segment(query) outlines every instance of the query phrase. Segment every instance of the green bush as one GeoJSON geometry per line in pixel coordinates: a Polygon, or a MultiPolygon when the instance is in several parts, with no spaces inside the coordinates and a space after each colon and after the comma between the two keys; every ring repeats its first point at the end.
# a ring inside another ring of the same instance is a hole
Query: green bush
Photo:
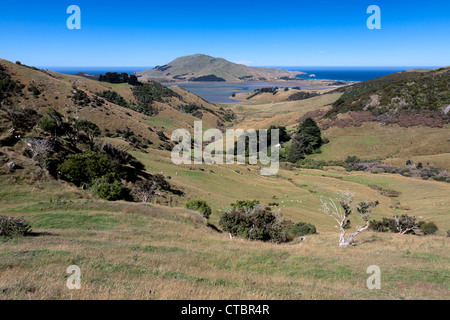
{"type": "MultiPolygon", "coordinates": [[[[228,232],[232,235],[242,237],[251,240],[269,241],[277,243],[285,242],[288,240],[286,234],[282,228],[282,216],[263,209],[257,204],[249,210],[247,206],[241,206],[238,204],[233,207],[241,207],[241,209],[235,209],[229,210],[222,214],[220,221],[220,225],[224,231],[228,232]]],[[[241,204],[246,201],[242,201],[241,204]]]]}
{"type": "Polygon", "coordinates": [[[291,228],[287,231],[297,236],[302,236],[311,234],[315,234],[317,233],[316,228],[315,226],[309,223],[300,222],[296,224],[291,228]]]}
{"type": "Polygon", "coordinates": [[[185,207],[192,210],[200,211],[206,219],[209,219],[210,216],[212,211],[210,206],[209,206],[205,200],[201,200],[197,199],[195,200],[191,200],[185,203],[185,207]]]}
{"type": "Polygon", "coordinates": [[[117,180],[113,174],[109,174],[95,180],[89,190],[95,195],[105,200],[112,201],[121,200],[126,198],[126,189],[121,182],[117,180]]]}
{"type": "Polygon", "coordinates": [[[28,91],[33,93],[33,95],[37,96],[41,94],[40,90],[33,86],[31,87],[30,88],[29,86],[28,91]]]}
{"type": "Polygon", "coordinates": [[[438,228],[434,222],[433,221],[427,222],[422,221],[418,223],[419,227],[422,231],[423,231],[425,235],[431,235],[435,234],[438,230],[438,228]]]}
{"type": "Polygon", "coordinates": [[[4,216],[0,216],[0,236],[3,237],[10,237],[20,235],[25,236],[31,233],[31,228],[26,220],[22,218],[17,218],[4,216]]]}
{"type": "Polygon", "coordinates": [[[233,210],[251,210],[255,208],[256,206],[260,204],[261,203],[257,200],[239,200],[234,203],[231,204],[233,210]]]}
{"type": "Polygon", "coordinates": [[[54,132],[57,128],[57,126],[55,122],[51,119],[47,117],[42,117],[39,122],[39,126],[41,129],[42,130],[46,132],[54,132]]]}
{"type": "Polygon", "coordinates": [[[68,156],[66,161],[58,167],[62,178],[67,181],[71,182],[78,186],[90,184],[96,179],[100,178],[110,173],[115,173],[117,170],[117,165],[104,156],[93,152],[82,154],[81,153],[68,156]]]}

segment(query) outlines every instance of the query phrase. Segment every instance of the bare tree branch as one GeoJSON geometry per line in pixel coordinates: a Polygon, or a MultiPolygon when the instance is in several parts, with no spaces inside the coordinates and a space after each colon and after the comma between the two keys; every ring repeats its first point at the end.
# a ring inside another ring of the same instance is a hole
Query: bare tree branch
{"type": "Polygon", "coordinates": [[[358,204],[358,206],[353,207],[352,203],[354,200],[354,194],[348,190],[344,192],[341,191],[337,193],[340,198],[338,201],[339,205],[332,199],[325,200],[321,197],[322,211],[336,221],[340,229],[341,233],[339,239],[339,247],[346,248],[350,244],[357,235],[369,228],[370,224],[369,220],[372,208],[378,205],[378,202],[362,202],[358,204]],[[366,227],[358,227],[356,231],[345,240],[345,226],[347,223],[348,216],[352,213],[355,208],[366,223],[366,227]]]}

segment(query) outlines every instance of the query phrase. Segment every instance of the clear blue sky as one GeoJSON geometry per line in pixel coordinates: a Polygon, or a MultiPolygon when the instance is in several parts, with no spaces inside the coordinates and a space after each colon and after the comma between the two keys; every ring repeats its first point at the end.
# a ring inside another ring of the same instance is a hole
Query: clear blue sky
{"type": "Polygon", "coordinates": [[[165,64],[177,57],[197,53],[203,53],[254,66],[439,66],[450,65],[450,1],[360,0],[323,1],[319,0],[251,1],[184,0],[158,1],[149,0],[143,1],[66,0],[44,1],[0,1],[0,57],[6,59],[40,67],[47,66],[152,66],[165,64]],[[66,10],[69,5],[78,5],[81,9],[81,30],[68,30],[66,26],[67,15],[66,10]],[[369,30],[366,26],[368,5],[377,4],[381,9],[381,30],[369,30]]]}

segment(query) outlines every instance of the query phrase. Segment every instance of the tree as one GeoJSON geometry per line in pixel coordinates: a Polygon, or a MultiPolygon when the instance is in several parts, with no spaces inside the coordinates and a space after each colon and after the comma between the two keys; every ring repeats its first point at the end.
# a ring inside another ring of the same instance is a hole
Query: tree
{"type": "Polygon", "coordinates": [[[54,145],[51,141],[46,139],[28,138],[21,139],[26,143],[33,154],[33,159],[35,159],[53,150],[54,146],[54,145]]]}
{"type": "Polygon", "coordinates": [[[78,186],[89,185],[96,179],[100,178],[108,174],[117,172],[117,165],[104,156],[91,151],[90,153],[80,153],[68,156],[66,161],[57,168],[63,179],[73,183],[78,186]]]}
{"type": "Polygon", "coordinates": [[[285,126],[277,126],[271,125],[273,126],[270,126],[267,132],[268,144],[268,145],[272,145],[271,140],[271,131],[275,129],[278,129],[279,131],[279,143],[283,143],[289,141],[291,138],[287,132],[287,130],[285,126]]]}
{"type": "Polygon", "coordinates": [[[339,248],[346,248],[350,244],[356,236],[370,227],[369,219],[372,212],[372,208],[376,207],[379,203],[378,201],[374,202],[361,202],[356,206],[352,206],[352,202],[354,201],[354,194],[348,191],[342,192],[338,192],[339,198],[337,205],[333,199],[325,200],[321,197],[322,207],[322,211],[326,214],[331,217],[337,222],[340,229],[339,248]],[[356,209],[362,219],[367,225],[363,227],[357,227],[356,231],[346,239],[345,238],[346,231],[345,227],[348,222],[347,219],[352,214],[354,209],[356,209]]]}
{"type": "Polygon", "coordinates": [[[55,139],[58,135],[65,133],[65,127],[63,119],[63,116],[57,111],[53,109],[48,109],[44,114],[40,120],[39,123],[39,127],[44,131],[55,135],[55,139]]]}
{"type": "Polygon", "coordinates": [[[411,232],[415,232],[419,230],[419,226],[416,222],[416,217],[414,217],[406,215],[403,215],[399,216],[394,216],[392,220],[396,231],[400,234],[406,234],[411,232]]]}
{"type": "Polygon", "coordinates": [[[79,120],[81,121],[76,121],[74,125],[75,129],[79,132],[84,132],[87,136],[89,140],[89,142],[92,148],[94,146],[95,138],[99,136],[101,133],[101,131],[98,126],[94,123],[90,121],[86,120],[79,120]]]}
{"type": "Polygon", "coordinates": [[[136,75],[130,75],[128,80],[128,84],[135,86],[138,85],[142,85],[142,83],[138,81],[138,79],[136,75]]]}
{"type": "Polygon", "coordinates": [[[122,82],[124,83],[128,83],[129,79],[129,75],[126,73],[121,73],[120,77],[122,82]]]}
{"type": "Polygon", "coordinates": [[[306,155],[312,154],[322,146],[323,142],[320,129],[315,121],[311,118],[306,118],[300,125],[297,133],[294,137],[292,143],[290,151],[288,155],[288,161],[294,163],[299,160],[304,159],[306,155]]]}
{"type": "Polygon", "coordinates": [[[154,181],[149,180],[145,179],[146,180],[137,181],[135,185],[134,193],[137,198],[142,202],[145,203],[150,201],[155,192],[157,188],[157,183],[154,181]]]}

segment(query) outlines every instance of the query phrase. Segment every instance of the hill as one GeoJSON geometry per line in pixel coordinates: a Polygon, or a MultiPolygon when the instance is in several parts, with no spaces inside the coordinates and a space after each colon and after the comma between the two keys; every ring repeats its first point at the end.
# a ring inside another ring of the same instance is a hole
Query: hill
{"type": "MultiPolygon", "coordinates": [[[[230,113],[183,89],[174,87],[170,89],[156,82],[150,82],[140,86],[134,86],[127,84],[114,84],[96,81],[79,76],[67,75],[17,64],[0,59],[0,76],[1,80],[0,91],[1,118],[5,120],[4,113],[8,109],[30,109],[42,114],[51,107],[65,116],[88,120],[97,124],[104,134],[112,135],[129,130],[140,140],[147,140],[157,147],[163,147],[167,144],[159,138],[158,132],[162,131],[169,138],[174,128],[191,128],[196,120],[202,120],[205,126],[214,127],[222,127],[230,115],[230,113]]],[[[12,124],[4,123],[4,129],[12,124]]]]}
{"type": "Polygon", "coordinates": [[[337,89],[342,95],[333,105],[325,117],[330,117],[349,112],[358,112],[357,116],[387,123],[397,123],[404,126],[415,125],[441,126],[449,122],[450,100],[450,67],[431,70],[421,70],[415,69],[389,75],[376,79],[337,89]]]}
{"type": "Polygon", "coordinates": [[[142,80],[153,80],[163,82],[178,82],[191,81],[195,82],[208,81],[223,81],[234,82],[257,81],[264,81],[286,79],[295,79],[296,75],[305,74],[301,72],[294,72],[281,69],[261,67],[250,67],[240,64],[233,63],[222,58],[217,58],[201,54],[195,54],[178,58],[167,64],[162,66],[158,66],[150,70],[141,71],[136,73],[142,80]]]}

